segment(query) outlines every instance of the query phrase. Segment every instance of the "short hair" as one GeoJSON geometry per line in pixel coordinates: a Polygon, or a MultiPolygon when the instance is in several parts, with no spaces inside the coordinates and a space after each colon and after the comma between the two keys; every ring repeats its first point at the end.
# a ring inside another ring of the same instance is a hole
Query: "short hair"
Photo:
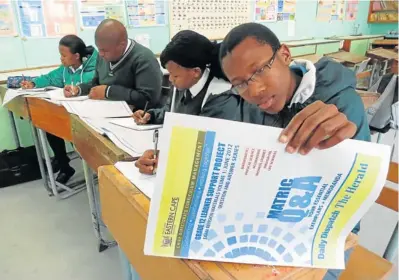
{"type": "Polygon", "coordinates": [[[79,37],[75,35],[71,34],[72,35],[67,35],[65,36],[60,40],[59,45],[63,46],[68,47],[71,53],[74,54],[79,53],[80,57],[80,61],[81,60],[85,57],[87,57],[92,54],[93,54],[94,50],[95,49],[91,46],[86,46],[83,40],[79,37]]]}
{"type": "Polygon", "coordinates": [[[232,29],[227,35],[224,39],[222,44],[220,48],[219,59],[222,60],[228,53],[232,52],[234,48],[247,38],[251,37],[255,39],[260,43],[270,45],[274,53],[280,48],[281,44],[279,40],[275,34],[267,27],[261,24],[257,23],[244,23],[232,29]]]}
{"type": "Polygon", "coordinates": [[[170,60],[185,68],[195,68],[197,67],[204,71],[206,67],[209,67],[210,71],[214,77],[221,78],[227,80],[221,68],[218,56],[220,44],[211,41],[203,35],[191,30],[184,30],[177,33],[170,41],[160,55],[161,66],[165,68],[166,65],[170,60]]]}

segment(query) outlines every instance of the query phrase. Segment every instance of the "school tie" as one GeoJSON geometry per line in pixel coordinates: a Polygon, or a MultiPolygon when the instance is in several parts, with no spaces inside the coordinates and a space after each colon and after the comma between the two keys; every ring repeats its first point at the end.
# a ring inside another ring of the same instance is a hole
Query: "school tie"
{"type": "Polygon", "coordinates": [[[184,104],[187,104],[191,102],[192,100],[192,95],[190,91],[191,90],[186,90],[184,96],[184,101],[183,99],[184,104]]]}

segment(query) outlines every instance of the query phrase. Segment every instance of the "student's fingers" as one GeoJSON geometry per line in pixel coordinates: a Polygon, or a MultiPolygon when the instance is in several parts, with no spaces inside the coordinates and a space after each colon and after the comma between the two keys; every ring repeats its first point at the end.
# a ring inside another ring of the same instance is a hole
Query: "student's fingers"
{"type": "Polygon", "coordinates": [[[144,123],[148,123],[150,121],[151,115],[148,113],[146,113],[143,118],[143,120],[146,122],[144,123]]]}
{"type": "Polygon", "coordinates": [[[321,107],[318,111],[311,115],[303,121],[302,125],[292,139],[288,142],[286,150],[290,153],[294,153],[303,146],[314,133],[319,126],[321,124],[327,120],[332,118],[339,114],[339,112],[336,106],[328,104],[323,104],[326,106],[321,107]]]}
{"type": "MultiPolygon", "coordinates": [[[[349,123],[347,117],[343,113],[339,113],[334,116],[320,123],[317,127],[313,132],[313,133],[303,146],[300,148],[299,152],[304,155],[308,154],[313,148],[318,147],[320,143],[332,137],[336,139],[336,144],[340,142],[345,139],[340,139],[341,135],[340,134],[336,137],[336,133],[343,127],[349,123]]],[[[342,135],[344,137],[347,135],[342,135]]]]}
{"type": "Polygon", "coordinates": [[[147,150],[143,153],[142,158],[153,159],[154,157],[154,150],[150,149],[151,150],[147,150]]]}
{"type": "Polygon", "coordinates": [[[72,97],[71,87],[69,86],[65,86],[64,89],[64,96],[67,97],[72,97]]]}
{"type": "Polygon", "coordinates": [[[347,123],[336,131],[333,136],[321,142],[318,146],[319,149],[326,149],[334,146],[338,144],[347,139],[349,139],[353,138],[356,133],[357,129],[357,126],[353,123],[348,121],[347,123]]]}
{"type": "Polygon", "coordinates": [[[139,110],[135,112],[134,111],[133,118],[138,125],[140,122],[141,116],[142,118],[143,110],[139,110]]]}
{"type": "Polygon", "coordinates": [[[154,173],[154,166],[142,166],[144,167],[140,167],[139,170],[140,173],[148,175],[153,175],[154,173]]]}
{"type": "Polygon", "coordinates": [[[279,137],[279,141],[282,143],[288,143],[295,135],[304,122],[307,118],[315,113],[323,107],[324,103],[320,101],[316,101],[310,105],[305,108],[300,112],[294,116],[288,125],[281,133],[279,137]]]}

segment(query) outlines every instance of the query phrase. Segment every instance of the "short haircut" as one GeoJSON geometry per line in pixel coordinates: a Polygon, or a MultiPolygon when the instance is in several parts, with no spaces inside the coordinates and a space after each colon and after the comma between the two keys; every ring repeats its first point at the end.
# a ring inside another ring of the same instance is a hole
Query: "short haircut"
{"type": "Polygon", "coordinates": [[[261,24],[257,23],[246,23],[238,26],[232,29],[225,38],[220,48],[219,59],[222,60],[228,53],[232,52],[234,48],[247,38],[251,37],[255,39],[260,43],[270,45],[270,46],[274,52],[278,50],[281,45],[279,40],[275,34],[267,27],[261,24]]]}
{"type": "Polygon", "coordinates": [[[177,33],[170,41],[160,55],[161,66],[165,68],[166,65],[170,60],[185,68],[200,68],[203,72],[208,66],[213,76],[227,80],[227,79],[221,69],[218,57],[219,49],[220,45],[215,42],[211,42],[208,38],[192,30],[184,30],[177,33]]]}

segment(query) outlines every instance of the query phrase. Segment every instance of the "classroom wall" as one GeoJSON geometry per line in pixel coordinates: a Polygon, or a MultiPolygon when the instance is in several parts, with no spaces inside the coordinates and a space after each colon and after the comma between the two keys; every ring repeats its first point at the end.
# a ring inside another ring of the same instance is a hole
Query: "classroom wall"
{"type": "MultiPolygon", "coordinates": [[[[369,0],[363,1],[359,1],[359,9],[356,21],[344,21],[318,22],[315,25],[315,21],[317,10],[317,0],[298,0],[296,13],[295,36],[288,36],[288,22],[275,22],[265,24],[269,27],[277,34],[281,40],[290,40],[308,38],[312,37],[321,38],[337,35],[337,36],[350,35],[353,31],[354,24],[360,24],[359,31],[363,34],[383,34],[391,30],[397,30],[396,24],[368,24],[367,21],[369,6],[369,0]]],[[[57,49],[59,38],[31,38],[23,40],[19,37],[14,37],[10,38],[0,38],[0,52],[2,55],[0,62],[0,71],[4,71],[14,69],[18,69],[59,64],[59,58],[57,49]]],[[[150,38],[150,48],[156,53],[160,53],[169,40],[169,26],[163,26],[161,27],[137,28],[129,28],[128,33],[131,38],[139,34],[149,34],[150,38]]],[[[94,30],[79,30],[78,35],[82,37],[87,44],[94,44],[94,30]]]]}

